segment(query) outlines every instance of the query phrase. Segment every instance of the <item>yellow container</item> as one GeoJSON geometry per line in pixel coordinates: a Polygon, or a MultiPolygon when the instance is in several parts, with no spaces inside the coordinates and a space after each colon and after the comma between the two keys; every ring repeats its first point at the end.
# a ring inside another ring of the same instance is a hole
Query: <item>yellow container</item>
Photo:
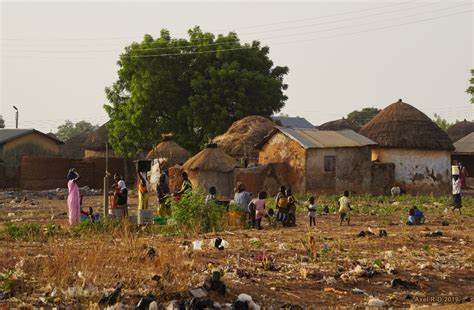
{"type": "Polygon", "coordinates": [[[235,227],[239,227],[243,226],[243,222],[242,217],[240,213],[235,211],[230,211],[226,213],[227,221],[228,226],[235,227]]]}

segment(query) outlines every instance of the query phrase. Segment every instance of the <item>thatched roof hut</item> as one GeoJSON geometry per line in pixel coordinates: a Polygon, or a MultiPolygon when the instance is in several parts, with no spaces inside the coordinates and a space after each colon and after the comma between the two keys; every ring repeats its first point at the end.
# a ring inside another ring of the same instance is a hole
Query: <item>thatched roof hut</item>
{"type": "Polygon", "coordinates": [[[108,145],[109,150],[111,150],[111,146],[109,142],[108,141],[108,129],[104,123],[103,125],[89,134],[83,145],[86,150],[99,151],[105,151],[106,149],[106,142],[108,145]]]}
{"type": "Polygon", "coordinates": [[[182,169],[187,172],[194,187],[198,187],[206,191],[212,186],[217,187],[218,195],[231,196],[233,185],[233,169],[238,166],[238,162],[234,158],[227,154],[215,144],[209,144],[200,152],[187,161],[183,166],[182,169]]]}
{"type": "Polygon", "coordinates": [[[261,116],[248,116],[233,123],[225,133],[214,138],[211,142],[217,144],[228,154],[239,159],[241,158],[258,159],[258,151],[253,148],[258,143],[275,128],[276,124],[270,120],[261,116]]]}
{"type": "Polygon", "coordinates": [[[337,131],[346,130],[348,129],[357,132],[361,129],[360,125],[348,119],[343,118],[336,120],[327,122],[318,126],[318,129],[324,131],[337,131]]]}
{"type": "Polygon", "coordinates": [[[414,149],[443,150],[454,150],[453,145],[447,134],[441,129],[427,116],[422,112],[410,105],[399,100],[385,108],[360,130],[361,134],[376,142],[380,147],[391,148],[414,149]]]}
{"type": "Polygon", "coordinates": [[[450,138],[452,142],[456,142],[462,138],[473,132],[474,132],[474,122],[465,120],[457,122],[451,126],[447,129],[447,133],[450,138]]]}
{"type": "Polygon", "coordinates": [[[89,135],[92,131],[85,131],[75,135],[67,140],[64,145],[60,146],[60,155],[66,158],[81,159],[84,157],[85,151],[84,144],[89,135]]]}
{"type": "Polygon", "coordinates": [[[156,147],[147,153],[146,158],[148,160],[152,160],[156,158],[158,159],[162,159],[166,161],[167,165],[172,166],[179,164],[181,165],[187,161],[190,157],[190,153],[185,149],[179,145],[173,140],[173,136],[169,135],[163,135],[162,143],[161,141],[156,147]]]}

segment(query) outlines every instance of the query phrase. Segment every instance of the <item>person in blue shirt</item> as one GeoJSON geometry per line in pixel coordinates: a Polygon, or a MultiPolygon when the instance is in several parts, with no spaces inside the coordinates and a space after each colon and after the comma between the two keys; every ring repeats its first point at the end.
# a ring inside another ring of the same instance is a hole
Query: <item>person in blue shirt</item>
{"type": "Polygon", "coordinates": [[[407,224],[410,225],[416,225],[423,224],[425,220],[424,213],[415,206],[414,206],[409,210],[409,214],[407,224]]]}

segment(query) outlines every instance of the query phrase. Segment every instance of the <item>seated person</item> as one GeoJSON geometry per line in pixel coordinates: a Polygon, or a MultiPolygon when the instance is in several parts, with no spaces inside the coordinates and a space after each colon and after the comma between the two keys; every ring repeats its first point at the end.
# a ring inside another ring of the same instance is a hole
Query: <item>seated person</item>
{"type": "Polygon", "coordinates": [[[424,223],[424,219],[425,220],[423,212],[420,210],[415,206],[413,206],[409,211],[409,215],[407,223],[409,225],[418,225],[424,223]]]}

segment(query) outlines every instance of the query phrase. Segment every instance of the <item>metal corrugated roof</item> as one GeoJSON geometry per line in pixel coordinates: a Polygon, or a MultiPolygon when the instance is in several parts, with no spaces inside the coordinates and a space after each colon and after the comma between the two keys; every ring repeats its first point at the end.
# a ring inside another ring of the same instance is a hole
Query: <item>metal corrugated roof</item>
{"type": "Polygon", "coordinates": [[[454,153],[457,154],[474,154],[474,131],[466,136],[454,143],[455,150],[454,153]]]}
{"type": "Polygon", "coordinates": [[[315,148],[328,148],[351,147],[359,147],[377,144],[375,142],[351,130],[331,131],[320,131],[316,129],[288,128],[282,127],[278,127],[279,131],[296,141],[306,149],[315,148]]]}
{"type": "Polygon", "coordinates": [[[316,127],[304,118],[298,117],[277,116],[271,116],[272,120],[276,122],[280,125],[284,127],[297,128],[313,128],[316,127]]]}
{"type": "Polygon", "coordinates": [[[63,142],[57,139],[34,129],[0,129],[0,145],[1,145],[18,138],[28,134],[35,133],[37,133],[45,136],[53,140],[58,144],[63,144],[63,142]]]}

